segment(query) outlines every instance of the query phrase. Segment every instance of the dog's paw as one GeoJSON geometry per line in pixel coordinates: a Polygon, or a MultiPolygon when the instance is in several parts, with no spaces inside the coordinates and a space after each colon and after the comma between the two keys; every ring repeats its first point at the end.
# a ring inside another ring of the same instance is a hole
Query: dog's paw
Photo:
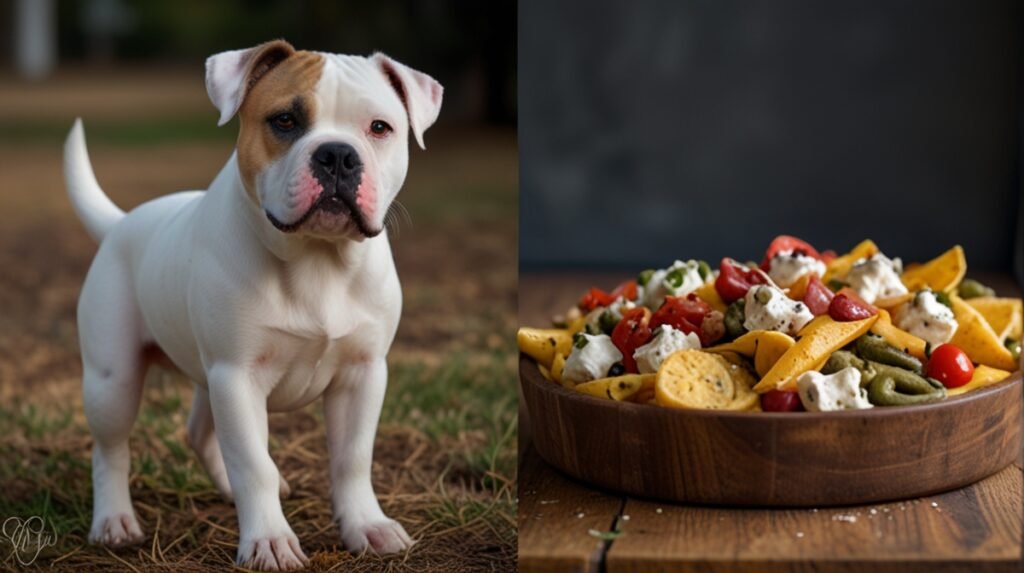
{"type": "Polygon", "coordinates": [[[308,564],[309,560],[302,550],[297,538],[291,532],[281,535],[264,537],[248,540],[244,540],[240,543],[236,560],[238,564],[253,569],[267,571],[286,571],[302,569],[308,564]]]}
{"type": "Polygon", "coordinates": [[[342,521],[341,535],[345,548],[358,554],[368,548],[379,555],[401,552],[406,550],[412,546],[414,542],[401,525],[392,519],[384,518],[383,520],[371,521],[360,524],[346,524],[342,521]]]}
{"type": "Polygon", "coordinates": [[[114,513],[116,514],[94,516],[88,538],[90,543],[113,547],[129,546],[140,542],[145,538],[137,519],[133,513],[114,513]]]}

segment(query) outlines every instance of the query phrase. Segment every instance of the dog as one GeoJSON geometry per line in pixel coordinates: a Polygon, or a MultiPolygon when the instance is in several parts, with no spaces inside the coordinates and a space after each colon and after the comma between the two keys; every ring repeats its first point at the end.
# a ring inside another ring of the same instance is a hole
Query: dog
{"type": "Polygon", "coordinates": [[[372,450],[387,381],[386,357],[400,319],[402,296],[385,227],[385,217],[407,174],[409,132],[423,148],[423,135],[439,114],[444,89],[432,78],[379,53],[366,57],[302,51],[279,39],[248,49],[219,53],[206,60],[206,88],[224,126],[237,113],[240,127],[236,150],[206,191],[181,192],[154,199],[125,214],[99,188],[88,157],[81,120],[76,120],[66,142],[64,163],[67,190],[77,215],[99,246],[82,288],[77,313],[83,369],[84,408],[93,438],[92,465],[94,504],[89,541],[110,546],[128,545],[144,539],[129,493],[129,432],[137,416],[145,371],[156,361],[168,361],[196,384],[187,430],[188,440],[216,488],[237,507],[240,533],[237,563],[266,571],[302,568],[308,561],[283,513],[280,498],[290,492],[268,452],[268,412],[298,409],[322,396],[329,453],[330,495],[343,546],[353,552],[400,553],[414,543],[402,526],[382,513],[371,482],[372,450]]]}

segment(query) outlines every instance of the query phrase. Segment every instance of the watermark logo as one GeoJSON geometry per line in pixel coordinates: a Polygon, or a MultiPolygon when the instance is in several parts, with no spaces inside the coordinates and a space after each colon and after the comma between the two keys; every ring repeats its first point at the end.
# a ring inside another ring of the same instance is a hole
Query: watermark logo
{"type": "Polygon", "coordinates": [[[56,545],[57,541],[56,531],[51,523],[48,528],[42,517],[34,516],[27,519],[16,517],[9,517],[4,521],[0,530],[4,538],[11,542],[13,546],[13,555],[21,565],[28,566],[35,562],[41,551],[47,547],[56,545]]]}

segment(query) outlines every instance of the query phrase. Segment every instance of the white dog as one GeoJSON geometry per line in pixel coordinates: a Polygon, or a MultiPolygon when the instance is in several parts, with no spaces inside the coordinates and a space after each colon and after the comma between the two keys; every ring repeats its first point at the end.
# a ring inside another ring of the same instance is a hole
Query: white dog
{"type": "Polygon", "coordinates": [[[99,189],[89,161],[80,120],[75,123],[64,148],[67,189],[79,218],[100,245],[80,295],[78,320],[84,375],[84,406],[94,440],[92,463],[94,510],[89,540],[115,547],[143,540],[129,494],[129,432],[137,415],[145,370],[156,360],[168,360],[196,383],[187,436],[215,486],[237,506],[240,531],[237,563],[268,570],[301,568],[307,560],[282,511],[279,497],[290,491],[268,453],[268,411],[299,409],[322,395],[329,448],[332,504],[344,546],[351,551],[399,552],[414,543],[402,526],[383,514],[371,485],[372,449],[387,380],[386,357],[400,318],[401,291],[384,225],[385,215],[405,180],[408,162],[407,131],[423,146],[422,133],[438,118],[443,90],[436,81],[381,54],[365,57],[298,51],[283,40],[214,55],[206,62],[206,86],[223,125],[238,113],[241,122],[236,151],[205,192],[179,192],[145,203],[126,215],[99,189]]]}

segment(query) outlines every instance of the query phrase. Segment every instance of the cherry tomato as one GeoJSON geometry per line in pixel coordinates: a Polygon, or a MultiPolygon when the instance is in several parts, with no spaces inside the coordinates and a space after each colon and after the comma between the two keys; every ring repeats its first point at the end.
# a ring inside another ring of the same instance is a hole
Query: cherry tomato
{"type": "Polygon", "coordinates": [[[769,412],[795,412],[804,410],[802,403],[797,392],[778,390],[770,390],[760,396],[760,399],[762,411],[769,412]]]}
{"type": "Polygon", "coordinates": [[[833,250],[826,250],[821,253],[821,260],[827,264],[838,257],[837,253],[833,250]]]}
{"type": "Polygon", "coordinates": [[[725,303],[731,303],[745,296],[748,290],[756,284],[765,284],[766,280],[762,275],[727,258],[723,258],[720,264],[720,271],[715,283],[716,290],[725,303]]]}
{"type": "Polygon", "coordinates": [[[638,296],[638,290],[636,280],[630,280],[621,284],[612,291],[611,296],[615,299],[621,296],[627,300],[636,300],[638,296]]]}
{"type": "Polygon", "coordinates": [[[974,373],[974,366],[965,352],[958,347],[948,343],[941,345],[934,349],[929,359],[926,371],[928,376],[941,382],[950,389],[962,386],[970,382],[974,373]]]}
{"type": "Polygon", "coordinates": [[[827,314],[834,295],[821,281],[819,277],[815,274],[811,274],[803,299],[804,303],[812,313],[816,316],[827,314]]]}
{"type": "Polygon", "coordinates": [[[649,324],[651,319],[651,312],[642,306],[624,311],[622,318],[612,332],[611,336],[613,344],[623,355],[622,363],[628,373],[639,373],[633,354],[636,349],[650,341],[652,334],[649,324]]]}
{"type": "Polygon", "coordinates": [[[846,293],[840,292],[832,300],[828,308],[828,314],[833,320],[844,322],[855,321],[865,319],[877,314],[877,309],[861,300],[847,295],[846,293]]]}
{"type": "Polygon", "coordinates": [[[762,270],[768,271],[770,267],[770,262],[778,253],[787,251],[796,252],[821,260],[822,256],[815,248],[808,243],[796,237],[785,235],[780,235],[773,240],[770,244],[761,263],[762,270]]]}

